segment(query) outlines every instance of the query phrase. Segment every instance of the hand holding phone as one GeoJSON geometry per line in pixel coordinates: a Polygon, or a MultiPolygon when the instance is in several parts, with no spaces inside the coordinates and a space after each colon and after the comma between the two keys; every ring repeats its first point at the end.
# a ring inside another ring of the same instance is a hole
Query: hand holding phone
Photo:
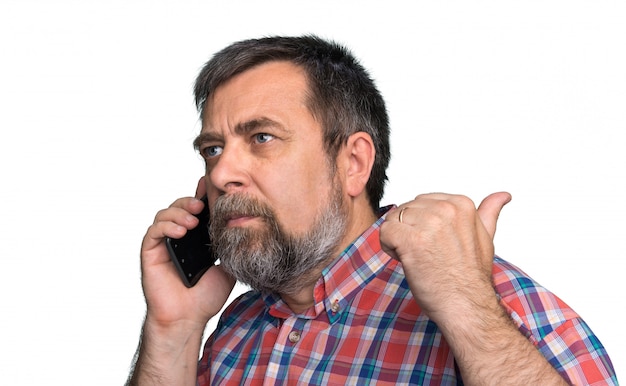
{"type": "Polygon", "coordinates": [[[213,254],[208,230],[209,222],[209,214],[207,196],[201,198],[204,204],[203,210],[196,216],[199,220],[198,224],[195,228],[188,230],[184,237],[179,239],[175,239],[167,237],[165,240],[169,254],[184,284],[189,288],[195,285],[203,274],[211,267],[215,264],[215,258],[213,254]]]}

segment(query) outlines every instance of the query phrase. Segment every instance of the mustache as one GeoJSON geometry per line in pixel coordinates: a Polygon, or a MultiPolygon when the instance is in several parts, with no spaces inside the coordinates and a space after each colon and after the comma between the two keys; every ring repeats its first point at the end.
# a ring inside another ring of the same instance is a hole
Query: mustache
{"type": "Polygon", "coordinates": [[[275,215],[273,211],[268,205],[253,197],[245,194],[233,194],[221,196],[216,200],[213,210],[211,212],[211,223],[220,228],[225,226],[230,219],[240,217],[259,217],[270,222],[275,219],[275,215]]]}

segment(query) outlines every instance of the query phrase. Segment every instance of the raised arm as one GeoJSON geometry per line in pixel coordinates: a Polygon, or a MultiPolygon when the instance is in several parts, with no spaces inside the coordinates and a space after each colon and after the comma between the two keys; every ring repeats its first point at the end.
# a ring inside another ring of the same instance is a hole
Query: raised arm
{"type": "Polygon", "coordinates": [[[508,193],[495,193],[486,198],[478,209],[468,197],[443,194],[421,195],[390,213],[381,230],[381,243],[386,251],[402,262],[409,286],[414,297],[426,314],[437,324],[452,349],[465,383],[475,385],[498,384],[530,384],[553,385],[566,384],[564,380],[532,344],[521,334],[499,302],[492,281],[492,269],[494,253],[493,239],[500,210],[511,198],[508,193]]]}
{"type": "Polygon", "coordinates": [[[195,385],[198,359],[204,329],[209,319],[218,314],[228,297],[234,285],[234,280],[218,266],[210,268],[193,288],[187,288],[180,279],[169,257],[164,241],[166,236],[180,238],[190,229],[196,226],[198,221],[193,215],[201,211],[203,204],[200,200],[189,197],[177,200],[167,209],[160,211],[144,237],[141,249],[142,284],[147,306],[147,311],[133,370],[128,381],[127,385],[195,385]]]}

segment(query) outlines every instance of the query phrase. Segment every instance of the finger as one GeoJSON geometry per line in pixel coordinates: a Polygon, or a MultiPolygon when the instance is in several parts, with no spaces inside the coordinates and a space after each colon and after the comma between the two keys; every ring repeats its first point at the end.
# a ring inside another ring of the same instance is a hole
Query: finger
{"type": "Polygon", "coordinates": [[[155,224],[159,222],[173,222],[185,226],[189,225],[196,226],[197,218],[193,215],[200,212],[204,204],[200,200],[193,198],[185,198],[186,203],[182,204],[182,206],[176,205],[159,211],[156,215],[154,221],[155,224]]]}
{"type": "Polygon", "coordinates": [[[207,194],[206,184],[205,179],[206,181],[206,176],[202,176],[199,180],[197,186],[195,196],[196,198],[200,198],[207,194]]]}
{"type": "Polygon", "coordinates": [[[188,210],[177,206],[172,206],[166,209],[159,211],[155,217],[153,224],[148,230],[146,237],[150,241],[146,240],[147,244],[151,248],[159,244],[164,237],[180,238],[184,236],[188,230],[196,227],[199,222],[198,218],[190,212],[200,211],[204,204],[199,200],[191,198],[184,199],[190,201],[189,205],[192,209],[188,210]]]}
{"type": "Polygon", "coordinates": [[[185,235],[188,230],[194,228],[198,225],[199,221],[197,217],[183,209],[179,208],[168,208],[168,209],[160,211],[157,215],[153,224],[148,229],[145,236],[154,240],[154,244],[166,237],[179,238],[185,235]]]}
{"type": "MultiPolygon", "coordinates": [[[[397,220],[393,221],[393,213],[388,213],[385,220],[381,225],[380,229],[379,238],[382,250],[393,258],[399,260],[395,249],[397,245],[395,244],[393,236],[394,232],[398,225],[397,220]]],[[[396,210],[392,209],[395,214],[396,210]]]]}
{"type": "Polygon", "coordinates": [[[168,221],[173,219],[178,218],[185,214],[191,214],[196,215],[201,212],[204,207],[204,203],[200,199],[192,197],[184,197],[176,200],[166,209],[159,211],[155,217],[154,222],[161,221],[168,221]]]}
{"type": "Polygon", "coordinates": [[[504,206],[511,201],[512,197],[508,192],[496,192],[498,193],[493,193],[488,196],[482,201],[477,210],[479,217],[485,228],[493,240],[495,235],[498,218],[501,211],[504,206]]]}

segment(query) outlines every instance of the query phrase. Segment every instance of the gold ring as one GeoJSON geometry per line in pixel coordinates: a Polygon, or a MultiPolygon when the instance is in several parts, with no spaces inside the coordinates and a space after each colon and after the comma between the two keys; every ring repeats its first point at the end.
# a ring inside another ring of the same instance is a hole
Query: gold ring
{"type": "Polygon", "coordinates": [[[409,207],[405,207],[401,209],[399,215],[399,222],[402,223],[403,223],[403,215],[404,211],[409,207]]]}

